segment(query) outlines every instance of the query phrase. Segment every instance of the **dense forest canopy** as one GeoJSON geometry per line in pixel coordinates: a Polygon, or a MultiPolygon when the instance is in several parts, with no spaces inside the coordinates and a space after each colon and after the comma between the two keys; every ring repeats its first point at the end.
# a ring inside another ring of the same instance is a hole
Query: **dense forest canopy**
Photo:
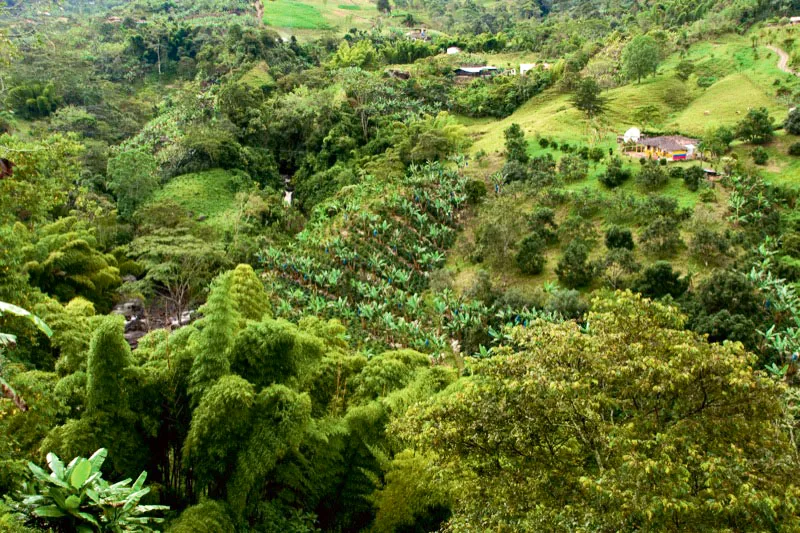
{"type": "Polygon", "coordinates": [[[0,18],[0,530],[14,532],[168,531],[172,532],[673,531],[797,531],[800,527],[799,364],[800,284],[800,78],[799,3],[787,1],[445,0],[198,0],[5,0],[0,18]]]}

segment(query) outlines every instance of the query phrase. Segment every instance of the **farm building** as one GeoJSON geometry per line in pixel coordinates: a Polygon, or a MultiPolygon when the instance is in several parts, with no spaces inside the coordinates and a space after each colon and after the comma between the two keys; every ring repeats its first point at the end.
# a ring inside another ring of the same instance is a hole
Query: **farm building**
{"type": "Polygon", "coordinates": [[[794,16],[789,19],[790,23],[790,24],[795,25],[800,24],[800,16],[794,16]]]}
{"type": "Polygon", "coordinates": [[[638,140],[631,139],[625,144],[634,145],[628,151],[631,155],[640,154],[647,158],[658,159],[664,158],[672,161],[676,161],[699,158],[700,154],[697,150],[699,140],[677,135],[671,136],[645,137],[639,137],[638,140]]]}
{"type": "Polygon", "coordinates": [[[454,70],[456,76],[479,77],[485,77],[492,76],[499,73],[499,68],[492,66],[482,66],[478,67],[459,67],[454,70]]]}
{"type": "Polygon", "coordinates": [[[411,40],[430,41],[432,39],[425,28],[421,28],[419,29],[415,29],[406,33],[406,37],[407,37],[411,40]]]}
{"type": "Polygon", "coordinates": [[[460,48],[455,46],[452,46],[447,48],[446,53],[448,55],[455,55],[461,53],[461,49],[460,48]]]}

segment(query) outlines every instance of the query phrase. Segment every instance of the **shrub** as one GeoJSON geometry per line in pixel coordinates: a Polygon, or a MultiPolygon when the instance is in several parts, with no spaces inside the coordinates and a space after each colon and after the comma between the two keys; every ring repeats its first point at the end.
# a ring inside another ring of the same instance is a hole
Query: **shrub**
{"type": "Polygon", "coordinates": [[[765,149],[761,147],[757,147],[751,152],[751,156],[755,164],[760,165],[765,165],[769,158],[769,156],[765,149]]]}
{"type": "Polygon", "coordinates": [[[566,248],[562,257],[559,261],[556,270],[559,281],[569,288],[577,288],[586,286],[590,284],[594,276],[594,268],[588,261],[589,250],[585,243],[574,239],[566,248]]]}
{"type": "Polygon", "coordinates": [[[649,224],[641,234],[641,242],[645,250],[649,253],[663,257],[673,255],[684,244],[681,238],[676,219],[660,216],[649,224]]]}
{"type": "Polygon", "coordinates": [[[684,177],[685,171],[683,167],[676,166],[672,166],[674,167],[670,168],[668,173],[670,178],[673,179],[684,179],[684,177]]]}
{"type": "Polygon", "coordinates": [[[609,188],[616,188],[631,177],[631,171],[623,167],[622,160],[618,157],[613,157],[609,163],[605,173],[602,174],[598,179],[603,185],[609,188]]]}
{"type": "Polygon", "coordinates": [[[690,252],[695,259],[702,262],[707,265],[710,263],[715,263],[723,256],[727,253],[730,248],[731,244],[729,239],[726,235],[718,233],[706,228],[700,228],[695,232],[690,243],[690,252]]]}
{"type": "Polygon", "coordinates": [[[545,149],[549,146],[550,142],[548,138],[546,137],[542,137],[540,138],[539,138],[538,142],[541,148],[545,149]]]}
{"type": "Polygon", "coordinates": [[[783,125],[786,132],[795,135],[800,135],[800,111],[796,108],[790,112],[785,121],[783,125]]]}
{"type": "Polygon", "coordinates": [[[702,191],[699,196],[700,200],[704,203],[712,203],[716,202],[716,193],[712,189],[708,188],[702,191]]]}
{"type": "Polygon", "coordinates": [[[662,166],[667,166],[667,159],[665,158],[660,158],[659,161],[659,165],[662,166]]]}
{"type": "Polygon", "coordinates": [[[588,175],[588,164],[581,158],[579,156],[570,154],[563,157],[558,164],[558,171],[560,176],[566,183],[570,183],[584,180],[588,175]]]}
{"type": "Polygon", "coordinates": [[[545,309],[550,312],[556,312],[566,319],[574,319],[578,320],[582,318],[588,310],[588,305],[577,290],[559,289],[552,292],[546,304],[545,309]]]}
{"type": "Polygon", "coordinates": [[[520,244],[520,248],[516,256],[516,263],[520,270],[526,274],[537,275],[542,272],[545,264],[545,258],[543,252],[545,245],[544,241],[535,233],[524,238],[520,244]]]}
{"type": "Polygon", "coordinates": [[[700,184],[705,177],[705,174],[703,170],[700,166],[694,166],[687,169],[686,170],[683,177],[684,180],[684,184],[689,190],[694,192],[698,190],[700,184]]]}
{"type": "Polygon", "coordinates": [[[613,225],[606,233],[605,244],[608,249],[623,248],[629,250],[633,250],[634,246],[634,243],[631,231],[626,228],[621,228],[613,225]]]}
{"type": "Polygon", "coordinates": [[[762,107],[757,109],[751,109],[743,119],[737,124],[736,131],[736,137],[754,144],[765,144],[772,140],[774,128],[773,119],[766,108],[762,107]]]}
{"type": "Polygon", "coordinates": [[[636,179],[637,183],[643,190],[650,191],[658,190],[666,185],[668,181],[668,175],[664,169],[652,162],[650,162],[643,166],[636,179]]]}
{"type": "Polygon", "coordinates": [[[467,202],[471,205],[477,205],[484,199],[487,194],[487,188],[484,181],[476,179],[472,179],[467,182],[465,186],[465,191],[467,202]]]}
{"type": "Polygon", "coordinates": [[[788,150],[788,154],[794,156],[800,156],[800,142],[798,143],[794,143],[790,146],[788,150]]]}
{"type": "Polygon", "coordinates": [[[588,155],[590,160],[596,163],[600,161],[605,157],[605,153],[603,149],[599,147],[594,147],[589,150],[588,155]]]}
{"type": "Polygon", "coordinates": [[[527,166],[519,161],[513,159],[506,162],[503,168],[502,173],[505,177],[506,182],[511,183],[516,181],[520,181],[524,182],[528,180],[530,176],[527,166]]]}
{"type": "Polygon", "coordinates": [[[527,152],[527,143],[522,128],[516,123],[512,123],[508,128],[504,130],[505,146],[507,157],[509,161],[514,160],[518,161],[522,163],[527,163],[529,159],[527,152]]]}
{"type": "Polygon", "coordinates": [[[673,270],[671,264],[665,261],[658,261],[644,271],[635,285],[635,290],[645,296],[651,298],[661,298],[667,295],[677,298],[687,290],[689,281],[687,277],[681,278],[679,272],[673,270]]]}

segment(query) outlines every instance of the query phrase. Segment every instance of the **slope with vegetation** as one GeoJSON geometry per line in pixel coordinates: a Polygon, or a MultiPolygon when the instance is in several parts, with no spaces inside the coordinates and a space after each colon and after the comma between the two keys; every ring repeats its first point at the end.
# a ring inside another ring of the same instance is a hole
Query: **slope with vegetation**
{"type": "Polygon", "coordinates": [[[6,2],[0,20],[0,531],[211,531],[798,531],[798,386],[800,118],[796,47],[791,2],[686,2],[363,0],[52,2],[6,2]],[[694,138],[702,160],[643,159],[641,146],[617,138],[634,126],[646,135],[694,138]],[[498,66],[499,75],[470,77],[458,67],[498,66]]]}

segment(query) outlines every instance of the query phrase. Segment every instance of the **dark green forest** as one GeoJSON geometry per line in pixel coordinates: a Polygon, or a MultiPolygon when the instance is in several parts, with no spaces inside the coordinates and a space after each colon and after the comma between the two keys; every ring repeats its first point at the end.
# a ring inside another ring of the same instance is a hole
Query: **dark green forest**
{"type": "Polygon", "coordinates": [[[791,18],[800,14],[795,1],[461,0],[256,0],[37,0],[0,2],[0,532],[479,532],[800,531],[800,360],[800,78],[800,51],[791,18]],[[654,150],[626,136],[637,128],[645,139],[685,139],[691,150],[654,150]]]}

